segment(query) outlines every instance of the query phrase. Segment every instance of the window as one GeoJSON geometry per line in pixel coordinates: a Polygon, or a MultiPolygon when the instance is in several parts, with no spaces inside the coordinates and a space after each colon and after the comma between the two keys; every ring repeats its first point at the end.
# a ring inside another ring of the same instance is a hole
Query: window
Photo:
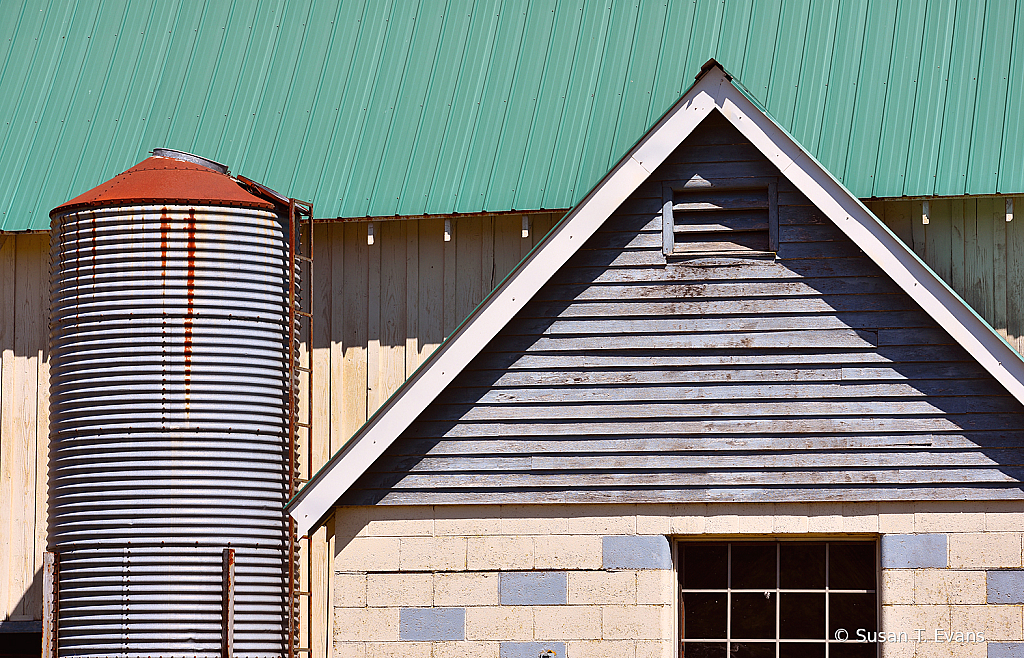
{"type": "Polygon", "coordinates": [[[773,257],[778,250],[778,224],[777,181],[773,179],[731,179],[712,182],[697,177],[681,187],[665,185],[663,189],[663,252],[666,257],[683,257],[692,256],[773,257]]]}
{"type": "Polygon", "coordinates": [[[877,630],[876,542],[773,541],[769,542],[678,542],[678,555],[680,595],[680,656],[684,658],[875,658],[878,649],[874,642],[859,642],[857,631],[872,639],[877,630]]]}

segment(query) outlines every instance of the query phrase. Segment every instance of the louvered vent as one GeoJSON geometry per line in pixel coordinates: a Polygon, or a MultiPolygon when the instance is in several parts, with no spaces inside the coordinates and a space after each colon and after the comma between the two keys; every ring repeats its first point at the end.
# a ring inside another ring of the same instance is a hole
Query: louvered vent
{"type": "Polygon", "coordinates": [[[771,257],[777,250],[777,190],[775,181],[744,182],[728,186],[713,186],[702,179],[698,184],[688,184],[681,188],[666,188],[664,198],[664,252],[666,256],[683,257],[701,255],[756,257],[771,257]]]}

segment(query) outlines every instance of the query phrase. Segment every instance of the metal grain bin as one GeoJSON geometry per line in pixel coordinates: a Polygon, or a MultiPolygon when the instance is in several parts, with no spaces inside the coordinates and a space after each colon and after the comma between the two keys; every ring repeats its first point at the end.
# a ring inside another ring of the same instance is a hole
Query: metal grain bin
{"type": "Polygon", "coordinates": [[[51,432],[49,550],[58,554],[57,634],[58,656],[222,656],[227,641],[236,656],[287,656],[291,600],[291,536],[282,511],[292,476],[288,435],[291,364],[288,347],[288,210],[269,195],[250,193],[220,165],[178,152],[158,150],[152,158],[52,211],[50,305],[51,432]],[[234,550],[234,588],[226,582],[226,548],[234,550]]]}

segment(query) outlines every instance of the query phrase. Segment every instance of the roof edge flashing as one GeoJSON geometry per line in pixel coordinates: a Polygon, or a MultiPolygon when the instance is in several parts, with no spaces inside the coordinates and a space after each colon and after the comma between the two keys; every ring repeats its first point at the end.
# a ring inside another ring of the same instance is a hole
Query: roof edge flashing
{"type": "Polygon", "coordinates": [[[198,155],[174,149],[164,148],[154,148],[150,153],[154,156],[168,158],[188,162],[202,166],[224,175],[230,176],[230,172],[228,166],[198,155]]]}

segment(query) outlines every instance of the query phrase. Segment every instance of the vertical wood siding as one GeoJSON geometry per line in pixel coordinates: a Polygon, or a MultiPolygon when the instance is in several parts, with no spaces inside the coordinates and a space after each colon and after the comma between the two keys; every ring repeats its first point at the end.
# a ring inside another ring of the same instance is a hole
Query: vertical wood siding
{"type": "MultiPolygon", "coordinates": [[[[922,222],[922,201],[898,200],[866,202],[867,207],[874,213],[987,321],[1019,352],[1024,352],[1024,224],[1018,211],[1015,221],[1006,222],[1005,197],[977,197],[929,200],[929,224],[922,222]]],[[[1024,207],[1024,197],[1015,197],[1014,210],[1024,207]]]]}
{"type": "MultiPolygon", "coordinates": [[[[343,497],[342,504],[414,504],[578,501],[597,502],[741,501],[990,498],[1021,497],[1024,407],[1013,398],[797,190],[779,179],[779,259],[696,258],[665,261],[660,248],[662,183],[682,184],[696,174],[706,179],[778,176],[773,164],[751,151],[740,134],[714,113],[579,251],[343,497]]],[[[969,247],[990,261],[994,239],[969,247]]],[[[965,271],[965,279],[991,281],[965,271]]]]}
{"type": "MultiPolygon", "coordinates": [[[[315,225],[312,357],[315,384],[311,396],[314,412],[313,441],[300,447],[303,479],[322,466],[431,353],[552,227],[562,214],[529,215],[529,236],[522,237],[522,216],[487,216],[452,219],[450,241],[444,241],[444,219],[425,219],[375,223],[373,245],[368,244],[366,223],[327,223],[315,225]]],[[[311,646],[313,656],[328,655],[331,644],[332,568],[331,532],[321,527],[302,543],[302,589],[311,593],[302,599],[302,646],[311,646]]]]}
{"type": "Polygon", "coordinates": [[[42,234],[0,235],[0,351],[0,512],[0,621],[31,621],[41,619],[41,566],[46,544],[46,474],[48,454],[48,372],[46,348],[47,322],[48,238],[42,234]]]}

